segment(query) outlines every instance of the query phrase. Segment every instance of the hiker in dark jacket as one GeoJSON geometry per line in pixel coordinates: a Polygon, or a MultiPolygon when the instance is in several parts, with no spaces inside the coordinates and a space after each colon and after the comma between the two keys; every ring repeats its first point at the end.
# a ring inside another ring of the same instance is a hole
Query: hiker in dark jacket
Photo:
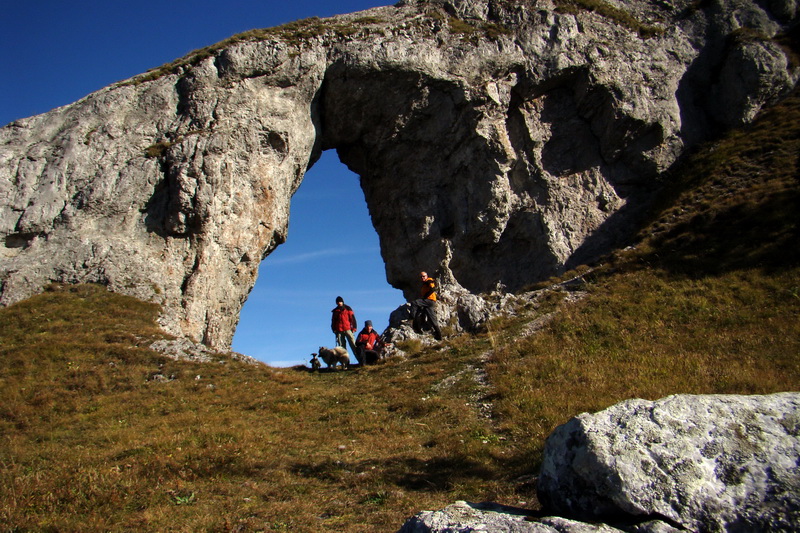
{"type": "Polygon", "coordinates": [[[351,307],[345,304],[342,296],[337,296],[336,301],[337,306],[332,311],[332,317],[331,328],[336,337],[336,345],[346,349],[346,341],[350,346],[353,354],[357,356],[354,334],[357,329],[357,324],[355,315],[351,307]]]}
{"type": "Polygon", "coordinates": [[[433,330],[434,337],[437,341],[442,339],[441,333],[436,315],[437,296],[435,290],[435,280],[431,278],[423,270],[420,274],[422,284],[421,287],[421,298],[413,301],[411,305],[411,311],[414,331],[418,333],[422,333],[422,326],[426,319],[433,330]]]}

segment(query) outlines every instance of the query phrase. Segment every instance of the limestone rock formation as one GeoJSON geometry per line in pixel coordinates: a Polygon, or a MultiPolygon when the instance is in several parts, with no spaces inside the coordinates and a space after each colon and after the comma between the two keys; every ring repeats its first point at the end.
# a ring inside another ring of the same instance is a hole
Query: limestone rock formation
{"type": "Polygon", "coordinates": [[[704,396],[676,395],[658,401],[630,400],[595,414],[583,414],[556,429],[547,440],[538,487],[539,499],[549,512],[585,519],[617,519],[621,516],[656,517],[691,531],[797,531],[800,525],[800,393],[783,393],[766,396],[704,396]]]}
{"type": "Polygon", "coordinates": [[[534,517],[526,510],[488,503],[474,504],[460,501],[439,511],[422,511],[404,523],[399,533],[442,533],[460,531],[556,532],[590,532],[675,533],[681,531],[711,531],[728,532],[751,531],[787,532],[800,530],[800,393],[782,393],[765,396],[714,395],[710,396],[676,395],[658,401],[630,400],[594,414],[584,413],[556,429],[547,440],[537,490],[546,517],[534,517]]]}
{"type": "Polygon", "coordinates": [[[424,511],[409,519],[401,528],[398,533],[434,533],[479,532],[506,533],[622,533],[622,530],[603,524],[592,524],[555,517],[533,519],[523,510],[490,503],[471,503],[460,500],[440,511],[424,511]]]}
{"type": "Polygon", "coordinates": [[[307,170],[325,149],[336,149],[341,160],[358,175],[381,246],[389,283],[413,297],[415,272],[424,269],[434,274],[453,297],[495,290],[514,290],[590,259],[624,240],[668,169],[686,148],[729,126],[744,123],[795,84],[798,74],[774,38],[798,20],[795,1],[757,2],[742,0],[648,2],[644,0],[610,0],[605,13],[583,10],[562,0],[405,0],[395,5],[323,20],[311,19],[272,29],[249,32],[157,70],[97,91],[76,103],[0,128],[0,304],[6,305],[37,293],[48,281],[104,283],[114,290],[163,304],[162,325],[170,332],[221,350],[229,347],[243,302],[254,285],[260,261],[286,239],[290,200],[307,170]]]}

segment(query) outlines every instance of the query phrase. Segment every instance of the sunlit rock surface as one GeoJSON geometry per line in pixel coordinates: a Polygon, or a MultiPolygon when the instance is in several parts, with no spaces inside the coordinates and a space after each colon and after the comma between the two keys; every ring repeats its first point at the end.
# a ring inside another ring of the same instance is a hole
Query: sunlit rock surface
{"type": "Polygon", "coordinates": [[[453,295],[518,289],[597,256],[624,241],[671,166],[688,147],[730,126],[745,123],[792,86],[798,76],[773,38],[798,18],[794,2],[770,2],[770,11],[755,2],[612,2],[627,19],[559,8],[550,1],[429,0],[413,1],[324,20],[315,19],[249,35],[177,62],[169,68],[99,90],[76,103],[0,128],[0,303],[7,305],[36,293],[50,281],[101,282],[113,290],[163,304],[162,324],[168,331],[219,349],[229,348],[243,302],[254,285],[260,261],[286,239],[290,199],[322,149],[336,149],[342,161],[359,175],[391,284],[413,298],[418,270],[426,269],[453,295]]]}
{"type": "Polygon", "coordinates": [[[674,395],[658,401],[629,400],[594,414],[582,414],[556,429],[547,440],[538,485],[539,499],[550,512],[591,520],[612,520],[620,517],[659,518],[688,531],[797,531],[800,527],[800,393],[780,393],[765,396],[709,395],[674,395]]]}

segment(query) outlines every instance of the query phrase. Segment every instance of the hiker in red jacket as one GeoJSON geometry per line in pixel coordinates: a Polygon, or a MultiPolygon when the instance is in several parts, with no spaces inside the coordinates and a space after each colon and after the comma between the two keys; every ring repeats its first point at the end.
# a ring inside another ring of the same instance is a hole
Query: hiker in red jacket
{"type": "Polygon", "coordinates": [[[383,348],[383,343],[378,333],[373,329],[372,320],[367,320],[364,327],[356,338],[356,346],[358,350],[356,353],[356,357],[360,365],[370,363],[374,363],[381,359],[381,351],[383,348]]]}
{"type": "Polygon", "coordinates": [[[346,349],[346,342],[348,342],[354,355],[357,355],[354,334],[357,329],[357,322],[352,308],[344,304],[344,300],[341,296],[337,296],[336,301],[337,306],[332,311],[332,317],[331,328],[336,337],[336,344],[346,349]]]}

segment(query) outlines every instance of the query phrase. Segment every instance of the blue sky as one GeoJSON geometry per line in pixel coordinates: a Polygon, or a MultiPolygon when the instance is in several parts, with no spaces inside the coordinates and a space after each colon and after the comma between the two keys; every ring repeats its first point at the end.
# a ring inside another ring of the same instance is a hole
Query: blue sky
{"type": "Polygon", "coordinates": [[[365,320],[372,320],[375,328],[380,332],[388,325],[389,314],[405,301],[400,291],[387,284],[377,235],[372,226],[358,177],[340,163],[335,152],[328,150],[307,174],[292,202],[287,242],[279,247],[262,262],[257,283],[244,307],[233,343],[234,350],[253,356],[274,366],[288,366],[307,362],[320,345],[331,347],[335,344],[330,324],[336,296],[342,296],[345,302],[353,308],[360,328],[365,320]]]}
{"type": "MultiPolygon", "coordinates": [[[[121,2],[89,0],[30,0],[23,2],[6,2],[0,12],[0,125],[74,102],[90,93],[247,30],[273,26],[312,16],[324,17],[392,4],[393,0],[294,0],[290,2],[230,0],[221,1],[187,0],[121,2]]],[[[389,313],[404,302],[402,293],[387,284],[377,236],[372,226],[357,177],[339,162],[335,153],[328,150],[312,168],[293,199],[287,241],[261,264],[258,282],[245,305],[232,348],[276,367],[306,363],[320,345],[331,346],[335,343],[330,328],[330,311],[337,295],[354,309],[360,326],[369,318],[380,332],[387,326],[389,313]]]]}

